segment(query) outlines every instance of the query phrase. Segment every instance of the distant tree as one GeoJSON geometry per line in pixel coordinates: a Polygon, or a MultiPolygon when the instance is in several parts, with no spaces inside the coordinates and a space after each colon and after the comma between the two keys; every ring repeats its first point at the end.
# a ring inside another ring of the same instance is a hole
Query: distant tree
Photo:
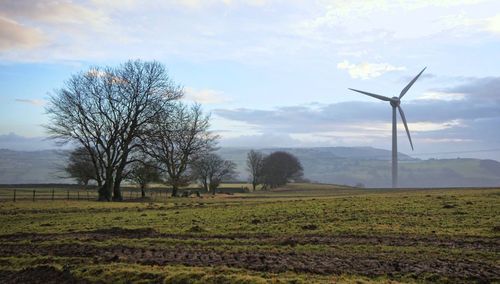
{"type": "Polygon", "coordinates": [[[354,187],[359,188],[365,188],[365,187],[364,183],[360,182],[359,182],[355,184],[354,187]]]}
{"type": "Polygon", "coordinates": [[[99,200],[122,200],[120,185],[124,176],[124,172],[129,164],[134,162],[133,153],[139,147],[138,140],[139,136],[143,134],[146,127],[162,112],[169,112],[169,106],[183,95],[182,88],[173,83],[169,77],[164,66],[157,62],[145,62],[137,60],[127,62],[115,68],[93,68],[87,71],[74,75],[66,82],[64,87],[51,96],[50,101],[46,110],[50,117],[50,121],[47,127],[51,137],[63,143],[68,142],[76,143],[87,149],[97,172],[102,172],[103,176],[102,182],[99,187],[99,200]]]}
{"type": "Polygon", "coordinates": [[[209,132],[209,116],[203,114],[200,105],[194,105],[190,107],[180,103],[173,105],[169,112],[164,112],[159,116],[145,133],[144,137],[141,141],[141,147],[145,153],[158,162],[159,165],[167,175],[166,182],[172,186],[172,196],[177,196],[179,187],[189,184],[191,177],[188,171],[189,164],[200,156],[210,151],[213,147],[217,136],[213,135],[209,132]]]}
{"type": "Polygon", "coordinates": [[[290,181],[294,181],[301,180],[303,175],[303,169],[301,164],[299,160],[293,155],[289,153],[281,151],[277,151],[270,154],[263,159],[262,172],[262,177],[264,185],[267,189],[267,187],[273,188],[284,185],[290,181]]]}
{"type": "Polygon", "coordinates": [[[141,196],[144,197],[146,196],[145,190],[150,183],[157,182],[161,182],[159,167],[155,166],[153,162],[137,162],[132,165],[129,170],[127,175],[127,179],[139,185],[141,190],[141,196]]]}
{"type": "Polygon", "coordinates": [[[250,177],[252,185],[253,191],[255,191],[257,186],[261,183],[262,179],[262,169],[264,156],[262,153],[252,150],[250,150],[247,155],[247,168],[250,174],[250,177]]]}
{"type": "Polygon", "coordinates": [[[236,166],[232,161],[224,160],[216,154],[212,153],[207,154],[202,156],[192,163],[192,173],[195,178],[200,181],[203,187],[206,192],[211,192],[215,195],[217,189],[220,184],[223,180],[227,180],[233,178],[236,174],[235,170],[236,166]]]}
{"type": "Polygon", "coordinates": [[[96,170],[92,161],[91,154],[83,147],[79,147],[70,152],[68,160],[68,163],[64,169],[69,175],[69,176],[73,178],[81,185],[88,186],[89,181],[93,180],[101,184],[101,179],[99,174],[96,170]]]}

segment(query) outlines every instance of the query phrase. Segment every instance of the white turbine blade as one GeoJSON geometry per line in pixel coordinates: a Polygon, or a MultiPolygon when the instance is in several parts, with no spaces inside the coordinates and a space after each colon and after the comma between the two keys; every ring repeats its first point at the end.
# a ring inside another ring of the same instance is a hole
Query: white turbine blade
{"type": "Polygon", "coordinates": [[[424,67],[420,73],[411,81],[409,83],[401,92],[399,96],[400,99],[404,96],[411,87],[424,71],[425,71],[426,67],[424,67]]]}
{"type": "Polygon", "coordinates": [[[398,105],[398,109],[404,125],[407,135],[409,139],[409,140],[412,150],[414,150],[413,143],[412,145],[412,140],[410,134],[407,124],[407,122],[403,111],[401,107],[399,106],[398,105]]]}
{"type": "Polygon", "coordinates": [[[387,97],[371,93],[350,88],[348,89],[350,90],[364,94],[381,100],[386,101],[391,101],[391,99],[387,97]]]}

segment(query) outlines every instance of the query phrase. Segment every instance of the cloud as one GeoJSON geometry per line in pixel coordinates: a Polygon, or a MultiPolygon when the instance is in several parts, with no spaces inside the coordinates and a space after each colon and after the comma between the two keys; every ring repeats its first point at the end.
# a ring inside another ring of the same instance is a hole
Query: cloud
{"type": "Polygon", "coordinates": [[[406,70],[406,67],[400,67],[394,66],[388,63],[366,63],[366,62],[358,64],[352,64],[347,60],[338,63],[336,68],[343,70],[347,70],[350,76],[355,79],[360,78],[364,80],[378,77],[388,72],[406,70]]]}
{"type": "Polygon", "coordinates": [[[10,133],[8,134],[0,134],[0,149],[6,149],[24,151],[33,151],[40,150],[55,149],[59,147],[52,141],[44,137],[31,137],[21,136],[14,133],[10,133]]]}
{"type": "MultiPolygon", "coordinates": [[[[0,5],[1,10],[0,15],[7,15],[13,18],[18,18],[24,20],[35,21],[41,24],[53,24],[76,25],[90,27],[96,29],[100,29],[105,28],[110,23],[110,19],[99,9],[93,9],[82,4],[78,4],[74,2],[66,0],[58,1],[47,1],[25,0],[21,1],[13,0],[4,0],[0,5]]],[[[64,28],[64,26],[59,27],[64,28]]]]}
{"type": "Polygon", "coordinates": [[[486,29],[493,33],[500,34],[500,14],[493,17],[492,17],[487,20],[486,29]]]}
{"type": "MultiPolygon", "coordinates": [[[[341,102],[332,104],[279,107],[270,110],[241,108],[237,109],[217,109],[213,112],[220,117],[253,126],[254,130],[264,133],[277,133],[287,135],[305,145],[372,145],[387,145],[387,139],[391,134],[391,115],[390,106],[384,102],[359,101],[361,102],[341,102]]],[[[500,78],[491,77],[487,78],[469,78],[462,84],[437,91],[428,91],[417,99],[402,102],[402,106],[405,112],[411,134],[416,144],[425,145],[425,144],[468,143],[475,140],[477,148],[484,147],[491,147],[496,144],[500,143],[500,132],[496,131],[500,122],[500,98],[498,85],[500,78]]],[[[399,135],[404,137],[405,133],[399,117],[399,135]]]]}
{"type": "Polygon", "coordinates": [[[259,148],[263,146],[268,147],[298,147],[308,145],[297,139],[288,134],[278,133],[263,133],[261,134],[249,135],[245,135],[238,137],[223,137],[220,142],[220,146],[225,147],[240,147],[259,148]]]}
{"type": "Polygon", "coordinates": [[[461,143],[468,142],[472,143],[477,141],[473,139],[465,139],[447,138],[423,138],[420,140],[426,143],[461,143]]]}
{"type": "Polygon", "coordinates": [[[29,104],[36,106],[43,106],[47,104],[47,102],[46,100],[38,99],[16,99],[17,103],[18,102],[29,104]]]}
{"type": "Polygon", "coordinates": [[[227,102],[228,100],[224,95],[222,92],[210,89],[197,89],[189,87],[185,87],[185,99],[194,101],[195,102],[203,104],[217,104],[227,102]]]}
{"type": "Polygon", "coordinates": [[[462,121],[458,119],[454,119],[456,120],[452,120],[439,123],[431,122],[419,122],[411,123],[413,122],[408,122],[408,126],[411,131],[414,132],[423,132],[436,131],[464,126],[462,121]]]}
{"type": "Polygon", "coordinates": [[[463,100],[466,98],[466,94],[460,93],[447,92],[429,91],[430,92],[426,92],[421,96],[416,99],[419,100],[429,100],[448,101],[463,100]]]}
{"type": "Polygon", "coordinates": [[[106,12],[89,2],[79,3],[67,0],[55,1],[42,1],[28,0],[22,1],[6,0],[0,2],[0,17],[19,24],[15,27],[22,32],[15,32],[20,36],[30,39],[30,50],[22,50],[11,44],[4,47],[0,55],[0,59],[7,61],[32,62],[62,60],[80,60],[100,58],[106,54],[116,53],[119,49],[110,47],[129,42],[129,36],[124,30],[124,25],[116,24],[106,12]]]}
{"type": "Polygon", "coordinates": [[[0,0],[0,16],[13,20],[27,28],[39,31],[47,42],[34,52],[19,51],[9,45],[10,53],[0,54],[0,58],[6,61],[37,61],[74,60],[81,61],[104,60],[116,61],[130,58],[163,59],[173,58],[192,61],[211,60],[237,61],[247,64],[269,64],[276,61],[286,62],[293,57],[295,62],[317,60],[339,60],[338,56],[356,56],[369,62],[376,60],[388,61],[389,55],[401,56],[410,46],[405,39],[419,39],[419,45],[432,43],[432,47],[411,54],[416,56],[435,51],[435,36],[438,41],[445,42],[458,34],[466,33],[475,36],[478,29],[465,30],[462,19],[447,19],[445,15],[454,15],[464,9],[462,5],[469,4],[465,17],[481,20],[483,27],[487,22],[491,30],[496,30],[498,25],[494,14],[497,10],[494,2],[477,5],[470,1],[349,1],[342,0],[306,2],[302,1],[228,0],[174,0],[166,1],[108,0],[69,1],[0,0]]]}
{"type": "Polygon", "coordinates": [[[36,47],[40,46],[46,42],[46,40],[42,33],[38,30],[33,28],[27,27],[13,20],[0,16],[0,51],[2,51],[20,48],[27,49],[32,49],[36,47]]]}
{"type": "MultiPolygon", "coordinates": [[[[360,135],[378,135],[382,133],[389,133],[391,128],[391,112],[389,104],[374,102],[344,102],[325,105],[319,108],[314,108],[301,106],[276,108],[271,110],[247,109],[216,109],[213,113],[223,118],[253,125],[262,132],[301,133],[314,133],[334,131],[341,135],[350,132],[356,132],[360,135]]],[[[401,104],[412,131],[418,132],[433,131],[451,128],[462,127],[466,120],[495,117],[499,116],[500,106],[496,105],[485,107],[480,105],[476,106],[466,101],[416,101],[401,104]],[[454,111],[446,111],[454,108],[454,111]]]]}
{"type": "Polygon", "coordinates": [[[472,78],[464,79],[466,82],[454,87],[447,88],[442,91],[452,93],[462,93],[467,95],[470,99],[479,100],[483,100],[500,102],[500,77],[486,77],[482,78],[472,78]]]}
{"type": "MultiPolygon", "coordinates": [[[[226,6],[231,7],[229,6],[245,5],[252,6],[261,7],[265,5],[270,1],[266,0],[236,0],[238,1],[232,0],[172,0],[169,4],[177,5],[192,9],[199,9],[216,6],[226,6]]],[[[134,1],[138,3],[141,3],[141,1],[134,1]]]]}
{"type": "Polygon", "coordinates": [[[469,32],[467,33],[482,32],[490,33],[496,35],[500,34],[500,14],[495,15],[490,17],[472,17],[463,12],[453,15],[442,17],[442,21],[451,28],[462,31],[462,33],[469,32]]]}

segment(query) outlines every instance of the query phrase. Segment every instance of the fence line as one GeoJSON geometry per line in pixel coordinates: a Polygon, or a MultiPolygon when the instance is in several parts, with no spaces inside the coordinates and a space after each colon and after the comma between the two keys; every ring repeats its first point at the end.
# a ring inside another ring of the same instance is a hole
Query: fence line
{"type": "MultiPolygon", "coordinates": [[[[15,202],[20,201],[30,201],[34,202],[42,200],[48,201],[65,200],[90,201],[94,201],[98,199],[98,194],[97,190],[77,190],[73,189],[69,190],[61,189],[17,189],[5,188],[0,190],[0,201],[11,201],[15,202]]],[[[140,190],[127,189],[122,191],[123,200],[138,200],[142,198],[140,190]]],[[[148,190],[146,196],[147,200],[157,200],[162,198],[162,192],[165,192],[165,198],[169,196],[169,190],[148,190]]]]}
{"type": "MultiPolygon", "coordinates": [[[[10,187],[0,188],[0,201],[30,201],[35,202],[38,200],[52,201],[59,200],[68,200],[89,201],[98,200],[98,192],[96,188],[86,189],[53,187],[55,188],[44,187],[36,188],[10,187]]],[[[146,192],[145,198],[142,197],[141,189],[126,188],[122,188],[122,196],[124,201],[166,201],[170,197],[171,189],[167,188],[159,188],[147,189],[146,192]]],[[[218,193],[228,193],[226,192],[238,193],[247,192],[248,189],[241,187],[242,188],[236,187],[232,188],[222,188],[218,189],[218,193]]],[[[189,191],[195,195],[197,191],[201,193],[201,190],[197,188],[186,188],[179,190],[179,195],[182,196],[184,192],[189,191]]]]}

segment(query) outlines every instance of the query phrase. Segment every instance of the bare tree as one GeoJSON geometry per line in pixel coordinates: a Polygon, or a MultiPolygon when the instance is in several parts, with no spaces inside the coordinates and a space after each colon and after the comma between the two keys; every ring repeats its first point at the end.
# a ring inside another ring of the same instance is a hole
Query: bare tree
{"type": "Polygon", "coordinates": [[[247,168],[250,174],[251,184],[252,182],[253,191],[255,191],[257,186],[261,183],[262,177],[262,169],[263,161],[264,157],[262,153],[252,150],[250,150],[247,155],[247,161],[246,159],[247,167],[247,168]]]}
{"type": "Polygon", "coordinates": [[[268,187],[273,188],[284,185],[290,181],[294,181],[301,180],[303,175],[303,170],[302,166],[300,162],[296,157],[289,153],[281,151],[277,151],[270,154],[263,159],[262,173],[263,181],[265,187],[270,186],[268,187]]]}
{"type": "Polygon", "coordinates": [[[207,153],[209,154],[204,155],[192,163],[192,168],[194,177],[200,181],[206,192],[212,192],[215,196],[216,190],[222,181],[234,178],[236,174],[235,170],[236,166],[232,161],[224,160],[216,154],[212,153],[207,153]]]}
{"type": "Polygon", "coordinates": [[[188,165],[199,156],[211,150],[217,137],[209,132],[209,116],[204,115],[199,104],[190,107],[178,102],[174,107],[160,114],[156,119],[141,141],[143,151],[158,162],[167,175],[167,183],[172,186],[172,196],[177,196],[179,187],[187,185],[191,181],[191,177],[188,171],[188,165]]]}
{"type": "Polygon", "coordinates": [[[71,142],[78,144],[86,149],[91,155],[92,162],[97,172],[103,173],[103,182],[99,189],[99,200],[122,200],[120,186],[126,166],[134,161],[130,154],[139,147],[138,138],[144,131],[145,127],[149,124],[162,112],[166,111],[174,100],[179,99],[183,93],[181,88],[172,82],[163,66],[157,62],[129,61],[115,68],[93,68],[88,71],[73,76],[66,82],[65,86],[50,98],[50,103],[46,110],[50,117],[50,122],[47,128],[52,138],[62,143],[71,142]]]}
{"type": "Polygon", "coordinates": [[[158,167],[154,165],[154,163],[150,161],[144,162],[137,162],[132,164],[129,171],[128,170],[127,179],[138,184],[141,190],[141,196],[146,197],[145,190],[150,183],[157,182],[161,181],[160,176],[160,172],[158,167]]]}
{"type": "Polygon", "coordinates": [[[79,147],[70,152],[68,160],[68,163],[64,169],[69,175],[69,176],[73,178],[81,185],[87,186],[90,180],[97,181],[98,185],[102,183],[100,174],[94,170],[95,168],[92,162],[91,154],[83,147],[79,147]]]}

